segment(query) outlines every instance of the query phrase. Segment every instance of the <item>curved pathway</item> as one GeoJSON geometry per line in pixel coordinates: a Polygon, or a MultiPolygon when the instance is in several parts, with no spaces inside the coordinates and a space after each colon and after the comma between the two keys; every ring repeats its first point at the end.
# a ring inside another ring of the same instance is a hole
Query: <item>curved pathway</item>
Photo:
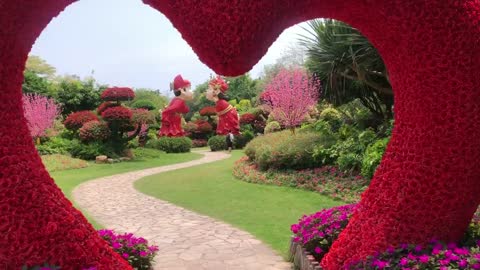
{"type": "Polygon", "coordinates": [[[158,245],[160,249],[156,257],[156,264],[154,269],[173,270],[282,270],[291,269],[289,263],[284,262],[282,258],[265,245],[248,233],[209,217],[201,215],[139,192],[133,187],[133,183],[141,178],[151,175],[221,160],[229,157],[227,153],[215,152],[200,152],[205,157],[193,161],[126,173],[100,178],[83,183],[73,190],[73,196],[79,207],[89,213],[94,219],[107,228],[123,232],[130,232],[148,239],[151,244],[158,245]]]}

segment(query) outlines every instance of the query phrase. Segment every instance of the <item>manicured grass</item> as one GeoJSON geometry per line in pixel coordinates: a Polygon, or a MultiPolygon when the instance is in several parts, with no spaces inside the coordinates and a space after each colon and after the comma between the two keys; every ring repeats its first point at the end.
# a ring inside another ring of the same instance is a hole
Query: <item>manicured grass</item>
{"type": "MultiPolygon", "coordinates": [[[[86,168],[61,171],[49,173],[62,190],[68,199],[73,202],[72,195],[72,190],[78,185],[89,180],[101,177],[149,168],[184,162],[200,158],[203,155],[196,153],[169,154],[163,153],[158,158],[142,160],[137,160],[112,164],[92,164],[86,168]]],[[[95,228],[101,228],[101,226],[88,216],[88,214],[84,213],[95,228]]]]}
{"type": "Polygon", "coordinates": [[[243,155],[241,151],[234,151],[231,158],[213,163],[164,173],[143,178],[135,183],[135,187],[142,192],[192,210],[224,221],[251,233],[286,257],[291,234],[290,225],[297,222],[302,215],[316,212],[321,209],[343,204],[343,203],[312,192],[290,188],[252,184],[237,180],[232,175],[233,163],[243,155]]]}

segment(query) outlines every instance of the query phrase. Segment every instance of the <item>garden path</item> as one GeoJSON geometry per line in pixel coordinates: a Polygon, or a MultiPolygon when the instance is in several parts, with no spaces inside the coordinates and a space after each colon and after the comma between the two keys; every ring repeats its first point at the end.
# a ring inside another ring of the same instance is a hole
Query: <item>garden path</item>
{"type": "Polygon", "coordinates": [[[73,190],[73,197],[79,207],[89,213],[92,217],[106,228],[122,232],[129,232],[147,239],[152,244],[160,246],[154,269],[173,270],[281,270],[291,269],[290,264],[285,262],[282,258],[267,246],[248,233],[209,217],[195,213],[162,200],[141,193],[134,188],[133,183],[146,176],[208,163],[228,158],[228,154],[221,152],[211,152],[201,151],[204,157],[193,161],[131,172],[100,178],[83,183],[73,190]]]}

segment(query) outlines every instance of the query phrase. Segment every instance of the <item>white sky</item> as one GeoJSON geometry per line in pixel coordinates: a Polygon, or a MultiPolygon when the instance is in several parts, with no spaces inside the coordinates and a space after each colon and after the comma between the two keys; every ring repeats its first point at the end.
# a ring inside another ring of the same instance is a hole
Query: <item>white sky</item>
{"type": "MultiPolygon", "coordinates": [[[[92,74],[99,82],[113,86],[126,86],[138,88],[142,87],[160,89],[163,93],[167,92],[169,83],[176,74],[180,73],[185,78],[191,81],[193,87],[205,81],[212,72],[207,66],[200,62],[190,46],[183,40],[178,32],[163,14],[144,4],[139,0],[82,0],[72,4],[61,14],[50,23],[38,39],[32,49],[31,54],[39,56],[55,67],[59,75],[66,74],[74,74],[84,77],[92,74]]],[[[302,31],[301,27],[297,25],[286,30],[270,48],[268,52],[252,70],[251,75],[256,78],[262,70],[264,65],[274,63],[286,48],[296,43],[298,36],[302,31]]]]}

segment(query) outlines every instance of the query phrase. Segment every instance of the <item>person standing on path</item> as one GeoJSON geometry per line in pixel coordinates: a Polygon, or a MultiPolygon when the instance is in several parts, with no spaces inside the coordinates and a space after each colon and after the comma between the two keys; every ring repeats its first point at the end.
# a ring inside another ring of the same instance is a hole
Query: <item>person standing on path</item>
{"type": "Polygon", "coordinates": [[[226,138],[226,142],[229,153],[231,153],[232,148],[233,150],[233,145],[234,137],[233,133],[229,130],[227,135],[226,138]]]}

